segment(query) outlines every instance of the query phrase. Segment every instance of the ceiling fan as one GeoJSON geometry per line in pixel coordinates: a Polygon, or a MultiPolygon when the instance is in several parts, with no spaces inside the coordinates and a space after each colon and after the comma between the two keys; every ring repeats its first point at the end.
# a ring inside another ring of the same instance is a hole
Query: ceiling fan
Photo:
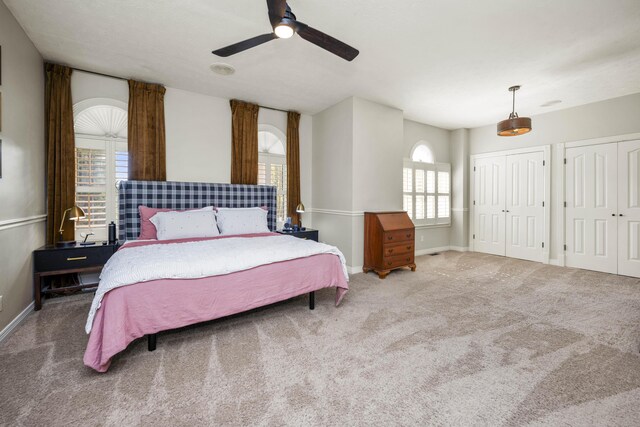
{"type": "Polygon", "coordinates": [[[306,40],[348,61],[352,61],[359,53],[358,50],[297,20],[285,0],[267,0],[268,12],[271,25],[274,31],[233,44],[211,52],[218,56],[227,57],[257,46],[277,38],[291,38],[295,32],[301,37],[306,40]]]}

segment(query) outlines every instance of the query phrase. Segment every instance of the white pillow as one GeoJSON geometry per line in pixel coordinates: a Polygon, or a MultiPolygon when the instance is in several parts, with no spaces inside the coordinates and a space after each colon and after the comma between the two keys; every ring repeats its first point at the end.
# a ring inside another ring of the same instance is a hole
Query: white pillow
{"type": "Polygon", "coordinates": [[[249,234],[256,233],[265,233],[270,232],[267,221],[268,210],[258,207],[253,208],[217,208],[217,221],[221,235],[249,234]]]}
{"type": "Polygon", "coordinates": [[[178,211],[159,212],[149,219],[156,226],[158,240],[168,240],[190,238],[214,237],[220,235],[216,222],[216,217],[211,206],[206,210],[190,211],[176,212],[178,211]]]}

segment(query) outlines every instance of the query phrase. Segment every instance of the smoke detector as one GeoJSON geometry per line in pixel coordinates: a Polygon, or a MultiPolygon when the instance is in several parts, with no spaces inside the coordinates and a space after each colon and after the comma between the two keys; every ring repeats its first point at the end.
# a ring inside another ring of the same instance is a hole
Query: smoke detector
{"type": "Polygon", "coordinates": [[[235,68],[229,64],[223,63],[215,63],[210,66],[210,68],[214,73],[225,76],[231,75],[235,73],[235,68]]]}

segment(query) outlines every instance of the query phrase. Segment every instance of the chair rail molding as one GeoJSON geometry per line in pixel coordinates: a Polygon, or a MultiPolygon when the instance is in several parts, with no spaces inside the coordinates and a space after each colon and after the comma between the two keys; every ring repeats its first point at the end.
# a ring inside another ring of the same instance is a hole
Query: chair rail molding
{"type": "Polygon", "coordinates": [[[354,211],[340,210],[336,210],[316,208],[311,208],[313,209],[309,209],[309,212],[314,213],[318,213],[331,215],[348,216],[353,217],[364,216],[364,211],[354,211]]]}
{"type": "Polygon", "coordinates": [[[0,231],[22,226],[24,226],[40,222],[46,221],[47,215],[45,214],[36,215],[27,217],[17,218],[6,220],[0,221],[0,231]]]}

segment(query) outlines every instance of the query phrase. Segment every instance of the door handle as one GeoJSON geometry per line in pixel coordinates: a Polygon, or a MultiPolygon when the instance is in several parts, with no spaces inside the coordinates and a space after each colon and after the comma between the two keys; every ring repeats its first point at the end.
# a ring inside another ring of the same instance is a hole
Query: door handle
{"type": "Polygon", "coordinates": [[[619,214],[620,217],[624,216],[622,215],[624,214],[619,214]]]}
{"type": "Polygon", "coordinates": [[[610,215],[614,217],[617,215],[614,213],[613,213],[610,215]]]}

